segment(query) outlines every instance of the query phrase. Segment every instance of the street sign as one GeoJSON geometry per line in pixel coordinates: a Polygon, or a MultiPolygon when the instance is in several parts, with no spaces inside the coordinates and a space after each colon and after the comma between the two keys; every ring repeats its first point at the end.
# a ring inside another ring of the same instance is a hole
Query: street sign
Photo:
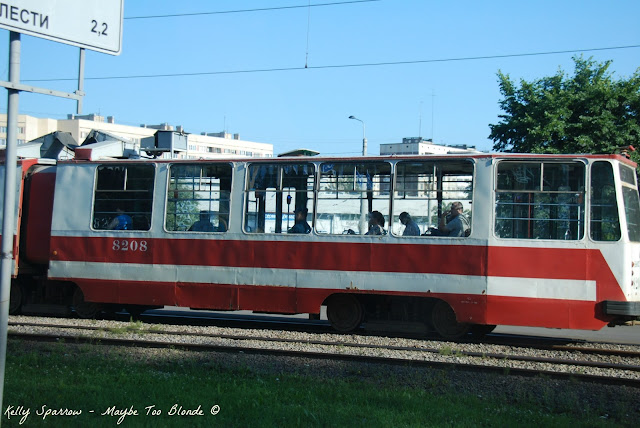
{"type": "Polygon", "coordinates": [[[0,27],[12,31],[113,55],[120,55],[122,43],[122,29],[124,0],[11,0],[0,4],[0,27]]]}

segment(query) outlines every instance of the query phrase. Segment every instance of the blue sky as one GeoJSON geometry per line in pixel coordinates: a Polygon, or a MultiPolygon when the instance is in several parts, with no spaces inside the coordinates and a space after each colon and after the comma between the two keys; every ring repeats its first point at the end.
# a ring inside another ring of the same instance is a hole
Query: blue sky
{"type": "MultiPolygon", "coordinates": [[[[184,126],[188,133],[231,131],[243,139],[274,144],[274,153],[305,147],[330,155],[355,155],[361,151],[362,125],[348,118],[351,114],[365,121],[370,154],[379,154],[379,144],[398,142],[404,137],[423,136],[441,144],[466,144],[490,151],[489,124],[498,122],[500,96],[496,74],[499,69],[516,79],[530,80],[556,73],[559,67],[572,73],[572,53],[533,56],[375,66],[321,68],[325,66],[450,59],[640,45],[639,0],[600,1],[454,1],[388,0],[264,11],[133,20],[127,17],[309,5],[309,0],[265,0],[171,1],[125,0],[122,53],[119,57],[87,51],[84,112],[115,116],[116,122],[131,125],[165,123],[184,126]],[[170,77],[110,79],[90,78],[275,69],[295,70],[170,77]]],[[[41,79],[73,79],[77,77],[78,48],[22,35],[21,80],[37,86],[72,92],[78,83],[73,80],[37,81],[41,79]]],[[[76,111],[75,101],[25,93],[20,95],[20,113],[43,117],[63,118],[76,111]]],[[[584,52],[598,61],[613,60],[612,69],[617,77],[629,77],[640,65],[640,48],[584,52]]],[[[8,30],[0,30],[0,73],[6,80],[8,63],[8,30]]],[[[342,0],[311,0],[312,5],[342,0]]],[[[0,110],[6,112],[5,95],[0,110]]]]}

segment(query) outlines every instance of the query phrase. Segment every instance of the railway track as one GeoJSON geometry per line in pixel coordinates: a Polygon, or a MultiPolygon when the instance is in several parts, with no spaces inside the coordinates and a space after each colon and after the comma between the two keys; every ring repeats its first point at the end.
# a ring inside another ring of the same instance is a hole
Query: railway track
{"type": "MultiPolygon", "coordinates": [[[[147,323],[158,324],[233,327],[248,329],[281,330],[312,333],[321,333],[340,334],[332,329],[328,321],[312,320],[300,318],[238,314],[198,312],[178,310],[174,311],[158,311],[152,310],[142,314],[140,319],[147,323]]],[[[589,348],[583,345],[595,343],[579,339],[559,338],[492,333],[484,337],[476,337],[468,339],[460,339],[455,343],[483,343],[506,346],[516,346],[546,350],[582,351],[589,354],[589,348]]],[[[429,335],[392,331],[383,332],[361,328],[352,333],[364,336],[389,336],[422,340],[428,340],[449,343],[449,340],[443,339],[434,332],[429,335]]],[[[115,313],[110,319],[127,322],[130,318],[129,314],[115,313]]],[[[629,344],[628,346],[640,349],[639,345],[629,344]]],[[[604,346],[612,346],[607,343],[599,343],[604,346]]],[[[601,351],[597,349],[592,352],[597,353],[601,351]]],[[[614,349],[612,356],[617,353],[614,349]]]]}
{"type": "Polygon", "coordinates": [[[63,339],[68,342],[123,346],[170,347],[201,351],[258,353],[260,354],[395,364],[505,373],[529,376],[544,375],[555,378],[571,378],[603,383],[628,385],[640,388],[640,351],[605,349],[581,346],[568,346],[556,345],[542,349],[517,347],[490,348],[485,344],[413,341],[409,340],[407,344],[390,344],[394,339],[366,336],[331,335],[327,338],[316,339],[304,334],[300,337],[290,337],[246,331],[234,333],[187,331],[181,329],[153,326],[148,328],[136,323],[125,324],[119,327],[106,327],[102,325],[72,325],[64,323],[9,322],[9,337],[26,340],[53,341],[63,339]]]}
{"type": "MultiPolygon", "coordinates": [[[[140,315],[138,319],[150,324],[163,324],[177,326],[223,327],[253,330],[263,330],[295,332],[317,334],[327,334],[342,335],[330,327],[329,323],[325,321],[266,315],[205,312],[182,310],[151,310],[140,315]]],[[[553,351],[574,351],[589,354],[605,354],[625,356],[632,356],[634,352],[640,351],[640,345],[632,344],[595,342],[582,339],[561,338],[495,333],[482,337],[470,337],[452,343],[475,344],[483,343],[491,345],[519,347],[553,351]],[[634,348],[638,350],[627,355],[622,351],[603,348],[617,346],[634,348]],[[599,348],[591,348],[599,345],[599,348]]],[[[383,332],[361,328],[351,333],[366,337],[388,337],[412,339],[446,343],[451,344],[449,340],[443,339],[434,333],[429,335],[394,331],[383,332]]],[[[131,321],[131,315],[125,312],[106,314],[103,320],[126,322],[131,321]]],[[[61,317],[33,316],[26,315],[26,318],[40,319],[75,320],[76,318],[61,317]]]]}
{"type": "MultiPolygon", "coordinates": [[[[200,333],[196,332],[159,330],[152,328],[129,330],[131,332],[136,332],[146,334],[158,334],[212,338],[244,341],[251,340],[267,342],[296,343],[303,343],[311,345],[338,346],[345,346],[355,348],[364,348],[433,353],[443,353],[442,348],[424,348],[412,346],[405,346],[383,345],[356,343],[342,341],[304,340],[296,339],[276,338],[261,336],[200,333]]],[[[640,361],[640,351],[595,348],[586,346],[558,345],[532,345],[520,344],[519,347],[526,347],[538,350],[573,352],[592,355],[613,356],[628,358],[636,358],[640,361]]],[[[8,326],[18,326],[41,327],[95,331],[111,331],[107,328],[94,326],[84,326],[49,323],[10,322],[8,326]]],[[[456,351],[461,355],[475,357],[487,357],[528,361],[532,357],[480,352],[456,351]]],[[[579,361],[567,359],[566,363],[572,363],[576,365],[592,366],[606,368],[606,365],[599,366],[590,361],[579,361]]],[[[491,343],[505,346],[510,346],[494,341],[491,343]]],[[[640,371],[640,366],[630,366],[635,367],[634,371],[640,371]]],[[[611,367],[618,367],[614,363],[611,367]]]]}

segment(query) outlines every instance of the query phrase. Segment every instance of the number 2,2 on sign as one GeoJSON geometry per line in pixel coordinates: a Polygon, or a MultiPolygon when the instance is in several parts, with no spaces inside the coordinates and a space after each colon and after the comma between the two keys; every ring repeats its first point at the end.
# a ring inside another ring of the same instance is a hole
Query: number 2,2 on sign
{"type": "Polygon", "coordinates": [[[95,20],[92,20],[91,23],[92,24],[91,28],[91,32],[96,34],[99,36],[103,36],[101,35],[108,36],[107,31],[108,27],[107,23],[101,22],[103,23],[99,23],[95,20]]]}

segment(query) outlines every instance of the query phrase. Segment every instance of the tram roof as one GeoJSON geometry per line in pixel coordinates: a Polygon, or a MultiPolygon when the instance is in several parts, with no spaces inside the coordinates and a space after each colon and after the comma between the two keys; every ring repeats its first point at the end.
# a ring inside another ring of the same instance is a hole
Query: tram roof
{"type": "Polygon", "coordinates": [[[637,164],[621,154],[543,154],[521,153],[451,153],[449,154],[407,155],[336,157],[312,156],[288,156],[264,158],[245,157],[239,158],[233,157],[214,159],[147,159],[143,158],[135,159],[120,159],[114,158],[98,159],[89,161],[76,159],[59,161],[60,164],[79,163],[143,162],[166,163],[268,163],[333,162],[365,162],[380,161],[421,160],[464,159],[513,159],[532,160],[536,159],[545,160],[590,159],[608,159],[617,160],[635,168],[637,164]]]}

